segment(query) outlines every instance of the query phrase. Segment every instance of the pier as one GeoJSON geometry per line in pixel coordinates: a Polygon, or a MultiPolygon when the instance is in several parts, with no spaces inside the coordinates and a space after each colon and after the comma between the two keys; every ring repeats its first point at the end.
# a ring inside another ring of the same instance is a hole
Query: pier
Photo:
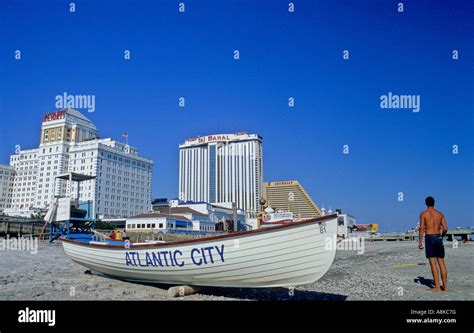
{"type": "MultiPolygon", "coordinates": [[[[371,235],[365,239],[368,241],[414,241],[418,239],[418,233],[386,233],[388,234],[371,235]]],[[[447,232],[446,237],[446,241],[453,241],[454,239],[458,239],[462,241],[468,241],[472,238],[470,236],[474,234],[474,230],[468,229],[462,229],[460,230],[451,230],[447,232]]]]}
{"type": "Polygon", "coordinates": [[[471,237],[470,237],[473,233],[474,235],[474,230],[466,229],[462,230],[456,230],[448,231],[446,236],[446,240],[449,241],[453,241],[454,238],[459,238],[463,241],[469,241],[471,237]]]}
{"type": "Polygon", "coordinates": [[[0,221],[0,237],[4,237],[8,236],[13,237],[30,236],[37,237],[41,235],[41,233],[48,234],[43,232],[43,227],[45,223],[44,221],[0,221]]]}
{"type": "Polygon", "coordinates": [[[388,233],[386,234],[375,235],[371,235],[365,239],[368,241],[414,241],[417,237],[418,236],[412,233],[388,233]]]}

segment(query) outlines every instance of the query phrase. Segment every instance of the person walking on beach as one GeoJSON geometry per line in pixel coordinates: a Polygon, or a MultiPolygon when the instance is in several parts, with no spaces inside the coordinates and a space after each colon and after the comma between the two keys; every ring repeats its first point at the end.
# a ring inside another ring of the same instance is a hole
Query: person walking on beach
{"type": "Polygon", "coordinates": [[[425,199],[425,203],[428,208],[420,214],[419,237],[419,249],[423,249],[423,234],[425,234],[425,240],[426,256],[429,260],[435,286],[429,290],[435,292],[443,291],[447,291],[447,271],[444,260],[445,252],[442,238],[447,234],[447,226],[445,218],[441,212],[434,209],[435,201],[433,197],[430,196],[425,199]],[[440,280],[439,278],[438,265],[441,272],[441,277],[443,286],[440,286],[440,280]]]}

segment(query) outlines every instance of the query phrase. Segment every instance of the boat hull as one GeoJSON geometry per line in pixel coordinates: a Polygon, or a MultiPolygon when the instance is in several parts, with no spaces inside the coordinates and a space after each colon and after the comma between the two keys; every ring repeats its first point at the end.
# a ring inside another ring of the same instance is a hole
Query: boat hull
{"type": "Polygon", "coordinates": [[[62,243],[66,254],[73,260],[91,270],[126,280],[168,284],[179,285],[185,284],[199,286],[240,287],[258,288],[302,285],[317,281],[326,273],[334,260],[336,245],[331,243],[336,239],[337,225],[337,215],[325,217],[247,232],[238,233],[181,242],[157,244],[114,246],[80,242],[65,239],[62,243]]]}

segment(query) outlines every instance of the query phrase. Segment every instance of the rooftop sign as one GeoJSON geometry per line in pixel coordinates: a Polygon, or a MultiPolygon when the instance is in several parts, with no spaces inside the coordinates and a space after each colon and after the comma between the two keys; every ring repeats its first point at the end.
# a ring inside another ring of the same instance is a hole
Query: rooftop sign
{"type": "Polygon", "coordinates": [[[185,144],[201,144],[214,142],[225,141],[236,141],[249,139],[258,138],[258,136],[254,134],[249,134],[245,132],[237,132],[239,133],[231,134],[225,134],[211,135],[186,139],[185,144]]]}
{"type": "Polygon", "coordinates": [[[268,183],[268,186],[276,186],[289,185],[293,185],[294,183],[294,181],[281,181],[279,182],[272,182],[268,183]]]}
{"type": "Polygon", "coordinates": [[[62,111],[59,111],[48,113],[43,116],[43,122],[46,122],[61,119],[65,118],[66,114],[66,111],[64,110],[60,110],[62,111]]]}

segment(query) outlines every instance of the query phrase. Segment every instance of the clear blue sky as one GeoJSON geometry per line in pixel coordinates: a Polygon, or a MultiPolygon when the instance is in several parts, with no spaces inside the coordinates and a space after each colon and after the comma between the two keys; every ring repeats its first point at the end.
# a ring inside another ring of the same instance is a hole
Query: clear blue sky
{"type": "Polygon", "coordinates": [[[176,197],[178,190],[178,144],[189,137],[214,133],[255,132],[264,137],[264,180],[269,181],[298,179],[318,204],[342,209],[355,215],[360,223],[379,223],[384,230],[398,230],[415,225],[427,194],[437,198],[437,207],[445,213],[450,226],[473,226],[474,188],[474,78],[474,1],[404,1],[405,13],[397,13],[397,1],[363,0],[344,1],[316,0],[295,1],[296,13],[287,13],[287,1],[186,1],[186,13],[178,13],[177,1],[76,1],[76,13],[69,13],[68,1],[15,1],[0,1],[0,163],[6,163],[16,144],[29,148],[38,147],[42,114],[54,110],[54,97],[63,92],[96,95],[96,111],[87,115],[97,124],[102,137],[120,138],[121,133],[128,132],[130,144],[155,161],[153,197],[176,197]],[[420,94],[422,111],[379,109],[380,96],[390,91],[397,94],[420,94]],[[180,96],[186,97],[186,109],[180,109],[177,102],[180,96]],[[292,109],[287,106],[288,96],[296,98],[296,106],[292,109]],[[125,49],[131,50],[132,59],[128,62],[122,57],[125,49]],[[344,48],[350,51],[349,62],[341,59],[344,48]],[[459,50],[460,60],[452,61],[452,49],[459,50]],[[342,155],[343,144],[350,145],[350,155],[342,155]],[[240,50],[241,60],[233,60],[233,49],[240,50]],[[23,53],[20,62],[13,58],[17,48],[23,53]],[[452,155],[453,144],[459,145],[459,155],[452,155]],[[404,191],[404,202],[398,202],[397,194],[404,191]]]}

